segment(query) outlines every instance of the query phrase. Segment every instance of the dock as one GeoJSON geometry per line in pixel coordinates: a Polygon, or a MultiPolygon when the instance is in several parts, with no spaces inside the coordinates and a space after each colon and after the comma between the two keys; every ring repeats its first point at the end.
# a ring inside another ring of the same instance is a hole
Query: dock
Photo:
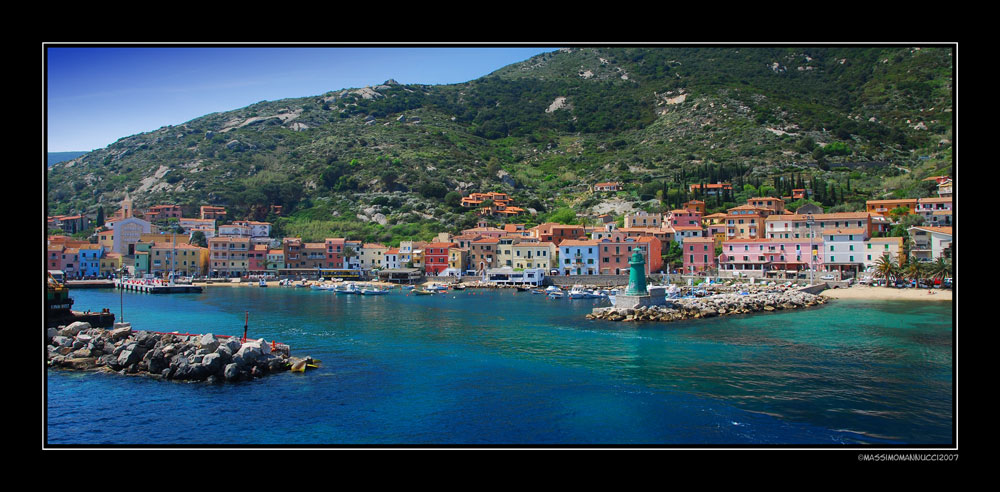
{"type": "Polygon", "coordinates": [[[160,294],[169,293],[199,293],[203,290],[202,286],[179,284],[171,284],[156,280],[148,280],[134,279],[126,280],[116,279],[114,282],[114,287],[137,292],[160,294]]]}

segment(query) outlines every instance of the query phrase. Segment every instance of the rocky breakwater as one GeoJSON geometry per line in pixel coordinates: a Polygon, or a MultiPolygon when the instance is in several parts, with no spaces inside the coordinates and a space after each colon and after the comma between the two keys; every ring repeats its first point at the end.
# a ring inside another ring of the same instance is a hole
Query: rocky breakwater
{"type": "Polygon", "coordinates": [[[242,341],[235,337],[219,337],[212,334],[198,335],[165,334],[133,330],[129,323],[116,323],[113,329],[95,328],[84,322],[77,322],[64,327],[47,329],[47,358],[49,366],[79,370],[93,370],[143,375],[172,380],[202,381],[215,382],[248,380],[274,372],[287,370],[302,359],[290,358],[288,345],[267,343],[263,339],[242,341]]]}
{"type": "Polygon", "coordinates": [[[720,294],[699,298],[668,299],[664,305],[644,307],[632,309],[617,309],[613,307],[595,308],[592,313],[587,315],[587,319],[595,319],[615,321],[675,321],[738,314],[744,314],[794,309],[824,304],[826,300],[820,296],[793,290],[781,292],[753,293],[742,295],[736,293],[720,294]]]}

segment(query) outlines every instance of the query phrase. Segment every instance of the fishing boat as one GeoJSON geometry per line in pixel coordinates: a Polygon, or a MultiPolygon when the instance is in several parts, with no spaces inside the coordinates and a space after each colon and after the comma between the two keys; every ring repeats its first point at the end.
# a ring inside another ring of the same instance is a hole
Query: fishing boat
{"type": "Polygon", "coordinates": [[[464,284],[458,283],[460,284],[453,284],[452,287],[453,290],[465,290],[466,286],[464,284]]]}
{"type": "Polygon", "coordinates": [[[515,286],[517,291],[520,292],[522,292],[530,290],[529,287],[523,286],[515,286]]]}
{"type": "Polygon", "coordinates": [[[547,292],[546,296],[551,299],[558,299],[563,297],[564,293],[560,290],[555,290],[557,291],[551,291],[547,292]]]}
{"type": "Polygon", "coordinates": [[[447,287],[443,285],[439,284],[432,284],[429,286],[425,288],[428,290],[438,292],[442,292],[447,291],[447,287]]]}
{"type": "Polygon", "coordinates": [[[295,287],[309,287],[309,282],[305,279],[301,279],[299,282],[294,284],[295,287]]]}
{"type": "Polygon", "coordinates": [[[416,289],[412,291],[415,295],[435,295],[435,292],[433,291],[422,289],[416,289]]]}

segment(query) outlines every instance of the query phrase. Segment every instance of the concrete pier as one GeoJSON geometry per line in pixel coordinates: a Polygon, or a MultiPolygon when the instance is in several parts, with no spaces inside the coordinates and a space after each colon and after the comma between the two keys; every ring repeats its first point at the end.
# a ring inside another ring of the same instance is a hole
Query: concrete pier
{"type": "Polygon", "coordinates": [[[132,291],[148,293],[183,293],[192,292],[199,293],[203,291],[203,286],[177,284],[171,285],[154,281],[132,280],[127,280],[123,281],[119,279],[114,281],[114,287],[132,291]]]}

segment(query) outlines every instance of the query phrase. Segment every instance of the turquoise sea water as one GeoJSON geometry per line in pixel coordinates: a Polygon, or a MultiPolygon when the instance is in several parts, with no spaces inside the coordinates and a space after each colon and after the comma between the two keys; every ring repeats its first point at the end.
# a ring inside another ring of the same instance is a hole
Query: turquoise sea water
{"type": "MultiPolygon", "coordinates": [[[[824,306],[795,311],[669,323],[620,323],[585,320],[584,315],[607,301],[552,299],[526,293],[469,291],[438,296],[351,296],[294,288],[216,287],[199,294],[124,294],[124,317],[135,329],[242,335],[245,311],[250,311],[249,337],[289,343],[293,355],[318,357],[321,366],[304,374],[285,372],[238,384],[180,383],[141,377],[48,370],[46,381],[46,442],[51,445],[556,445],[759,445],[952,444],[952,305],[943,303],[836,300],[824,306]]],[[[77,289],[72,293],[78,310],[108,308],[119,314],[118,291],[77,289]]]]}

